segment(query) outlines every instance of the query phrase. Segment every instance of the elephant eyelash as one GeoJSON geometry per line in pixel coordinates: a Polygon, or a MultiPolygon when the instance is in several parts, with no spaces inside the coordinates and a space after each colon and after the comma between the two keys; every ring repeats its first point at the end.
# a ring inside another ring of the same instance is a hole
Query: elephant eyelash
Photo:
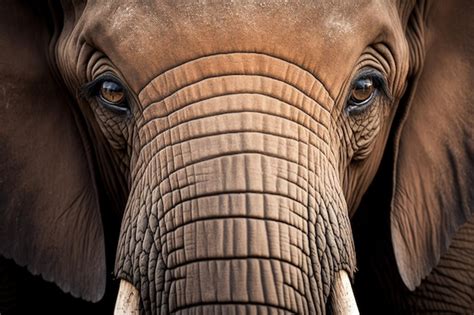
{"type": "Polygon", "coordinates": [[[384,97],[391,101],[393,100],[393,97],[388,87],[388,84],[386,78],[379,72],[375,70],[371,69],[363,72],[360,74],[364,77],[371,77],[376,84],[376,88],[382,93],[384,97]]]}
{"type": "Polygon", "coordinates": [[[79,94],[87,99],[94,99],[103,107],[118,114],[123,115],[129,115],[130,113],[129,99],[127,90],[123,84],[114,76],[110,74],[105,74],[100,76],[92,81],[85,84],[80,88],[79,94]],[[107,81],[112,82],[122,87],[124,92],[124,97],[123,101],[117,104],[112,103],[105,100],[100,96],[100,88],[102,83],[107,81]]]}

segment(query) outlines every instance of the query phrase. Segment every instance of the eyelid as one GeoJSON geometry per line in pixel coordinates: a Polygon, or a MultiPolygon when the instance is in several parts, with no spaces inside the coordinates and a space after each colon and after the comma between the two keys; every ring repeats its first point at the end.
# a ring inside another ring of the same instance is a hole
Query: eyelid
{"type": "Polygon", "coordinates": [[[97,93],[101,83],[104,81],[111,81],[116,83],[124,87],[125,94],[127,99],[127,90],[120,80],[118,79],[113,75],[106,73],[104,74],[99,76],[95,79],[87,83],[86,83],[80,87],[80,94],[83,96],[88,97],[92,97],[96,96],[95,94],[97,93]]]}

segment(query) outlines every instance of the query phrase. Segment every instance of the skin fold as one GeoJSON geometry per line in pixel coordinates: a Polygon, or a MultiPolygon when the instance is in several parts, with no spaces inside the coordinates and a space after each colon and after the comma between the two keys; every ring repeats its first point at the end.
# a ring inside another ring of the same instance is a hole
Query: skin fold
{"type": "MultiPolygon", "coordinates": [[[[355,299],[363,313],[378,310],[371,302],[372,295],[403,312],[434,310],[473,312],[472,280],[463,281],[456,270],[463,270],[468,277],[474,273],[472,202],[473,155],[470,97],[465,95],[473,80],[472,39],[457,34],[460,29],[474,30],[466,12],[474,12],[472,5],[460,1],[444,6],[437,2],[325,1],[173,1],[67,1],[34,4],[10,2],[1,11],[3,42],[10,48],[0,55],[9,65],[1,65],[3,92],[0,138],[2,145],[0,163],[0,210],[6,222],[0,224],[0,255],[55,284],[63,291],[91,302],[111,300],[121,279],[118,309],[140,314],[297,314],[354,313],[358,311],[340,299],[353,300],[351,281],[355,289],[355,299]],[[366,81],[376,86],[363,105],[354,103],[355,88],[366,81]],[[440,67],[438,61],[453,55],[456,72],[440,67]],[[119,91],[104,95],[104,82],[119,91]],[[441,294],[454,291],[450,299],[442,300],[441,294]],[[118,102],[107,101],[106,95],[117,97],[118,102]],[[445,121],[432,130],[440,116],[445,121]],[[392,285],[390,292],[379,289],[392,285]]],[[[12,280],[0,284],[0,305],[22,300],[11,291],[12,280]]],[[[98,305],[112,312],[108,301],[98,305]]],[[[11,261],[0,266],[14,271],[11,261]]]]}

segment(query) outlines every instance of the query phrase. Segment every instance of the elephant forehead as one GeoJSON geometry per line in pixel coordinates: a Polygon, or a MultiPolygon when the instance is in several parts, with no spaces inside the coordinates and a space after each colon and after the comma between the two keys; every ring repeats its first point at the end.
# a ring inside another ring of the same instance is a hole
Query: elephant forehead
{"type": "Polygon", "coordinates": [[[84,14],[85,27],[80,27],[86,38],[93,38],[94,45],[98,46],[125,75],[133,75],[132,88],[138,89],[155,76],[170,68],[198,57],[227,52],[261,52],[287,59],[311,71],[323,72],[331,81],[331,70],[337,67],[338,73],[332,75],[347,75],[363,49],[381,33],[390,17],[386,7],[382,8],[379,1],[356,1],[275,0],[271,1],[255,0],[198,1],[178,0],[167,1],[98,1],[87,5],[84,14]]]}

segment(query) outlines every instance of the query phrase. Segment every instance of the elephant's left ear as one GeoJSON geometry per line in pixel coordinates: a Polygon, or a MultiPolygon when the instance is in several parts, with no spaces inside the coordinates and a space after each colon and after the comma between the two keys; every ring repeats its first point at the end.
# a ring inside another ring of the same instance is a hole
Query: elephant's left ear
{"type": "Polygon", "coordinates": [[[79,115],[65,88],[56,80],[51,69],[49,55],[53,49],[50,43],[52,27],[32,5],[42,5],[45,1],[5,0],[0,7],[0,255],[12,259],[18,264],[26,267],[34,274],[39,274],[45,279],[55,283],[64,291],[91,301],[98,301],[104,295],[106,278],[104,236],[95,181],[91,166],[90,149],[79,115]]]}
{"type": "Polygon", "coordinates": [[[409,289],[414,290],[438,263],[440,258],[448,249],[454,236],[461,226],[473,215],[474,195],[474,23],[474,2],[467,0],[420,2],[415,7],[408,25],[409,39],[412,45],[412,65],[418,64],[420,69],[414,74],[409,107],[398,135],[395,162],[394,187],[391,217],[391,229],[393,245],[400,275],[409,289]]]}

